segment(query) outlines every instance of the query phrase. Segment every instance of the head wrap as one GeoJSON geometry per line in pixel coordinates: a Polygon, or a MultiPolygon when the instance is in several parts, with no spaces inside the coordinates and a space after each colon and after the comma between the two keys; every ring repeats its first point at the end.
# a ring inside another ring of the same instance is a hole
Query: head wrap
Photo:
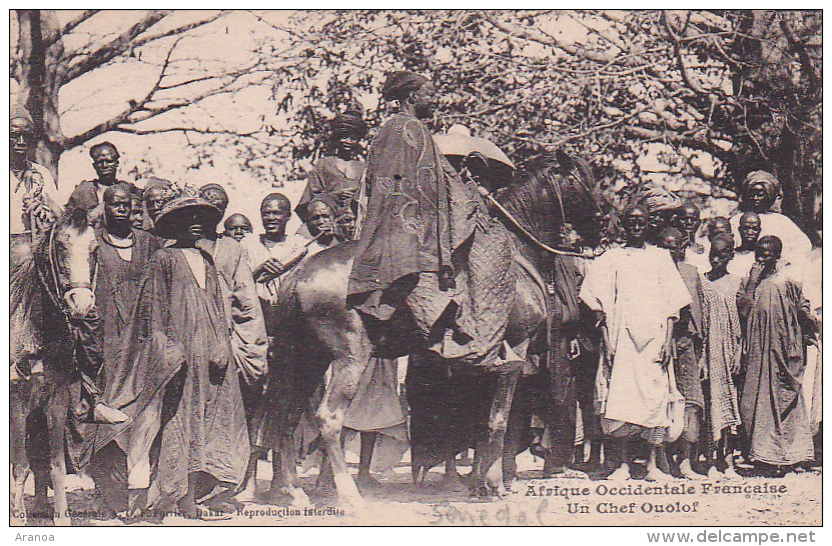
{"type": "Polygon", "coordinates": [[[767,198],[772,201],[778,197],[780,193],[780,183],[775,176],[766,171],[759,170],[749,173],[746,177],[743,184],[743,195],[752,187],[756,185],[759,185],[763,187],[766,193],[767,198]]]}
{"type": "Polygon", "coordinates": [[[416,91],[429,81],[428,79],[423,76],[407,71],[399,71],[388,75],[387,79],[382,88],[381,95],[386,100],[404,100],[411,92],[416,91]]]}
{"type": "Polygon", "coordinates": [[[646,208],[649,213],[674,210],[680,207],[682,204],[680,199],[668,191],[658,187],[651,187],[644,192],[639,202],[646,208]]]}
{"type": "Polygon", "coordinates": [[[219,184],[215,183],[209,183],[199,188],[200,195],[210,190],[214,190],[222,192],[227,198],[227,193],[224,187],[219,184]]]}
{"type": "Polygon", "coordinates": [[[334,217],[338,209],[334,199],[328,194],[319,194],[312,197],[312,198],[308,203],[306,209],[309,210],[314,202],[321,202],[325,204],[330,208],[332,212],[334,217]]]}
{"type": "Polygon", "coordinates": [[[337,114],[334,119],[330,122],[330,130],[332,138],[337,138],[343,136],[355,136],[358,140],[367,135],[367,125],[359,114],[352,113],[337,114]]]}
{"type": "Polygon", "coordinates": [[[34,124],[33,119],[30,114],[26,108],[19,104],[14,104],[10,109],[10,121],[17,119],[22,119],[27,120],[30,124],[34,124]]]}
{"type": "Polygon", "coordinates": [[[180,220],[186,212],[193,211],[197,211],[209,229],[213,229],[218,224],[222,217],[222,212],[207,201],[199,197],[181,197],[168,202],[163,208],[155,222],[155,231],[158,236],[169,239],[176,239],[181,234],[176,232],[179,228],[180,220]]]}
{"type": "Polygon", "coordinates": [[[173,183],[167,180],[152,177],[147,180],[144,189],[142,193],[142,198],[146,199],[149,192],[153,189],[157,188],[161,188],[166,189],[176,194],[173,183]]]}

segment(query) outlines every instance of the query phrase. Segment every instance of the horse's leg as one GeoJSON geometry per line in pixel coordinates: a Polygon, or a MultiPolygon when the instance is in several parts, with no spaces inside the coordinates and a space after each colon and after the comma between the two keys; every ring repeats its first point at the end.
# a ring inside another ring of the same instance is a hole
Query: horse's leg
{"type": "Polygon", "coordinates": [[[11,386],[10,407],[10,428],[11,448],[10,452],[13,478],[13,499],[11,519],[13,525],[27,525],[27,518],[24,490],[26,481],[30,473],[30,466],[25,447],[26,437],[26,409],[28,397],[28,385],[24,383],[11,386]]]}
{"type": "MultiPolygon", "coordinates": [[[[503,447],[503,458],[502,462],[503,482],[506,488],[511,490],[511,483],[516,480],[517,474],[516,456],[520,451],[520,444],[529,424],[531,416],[528,400],[528,395],[523,390],[522,385],[519,385],[520,392],[516,391],[510,407],[509,416],[503,447]]],[[[526,338],[520,343],[511,347],[519,357],[526,359],[530,343],[530,339],[526,338]]],[[[518,376],[518,384],[521,382],[518,376]]]]}
{"type": "Polygon", "coordinates": [[[356,313],[349,313],[347,317],[347,324],[341,327],[341,333],[335,343],[328,343],[336,356],[331,365],[332,376],[326,387],[322,401],[316,413],[320,431],[328,453],[339,498],[351,505],[362,505],[363,501],[355,483],[348,472],[343,449],[341,445],[341,435],[346,411],[357,390],[360,379],[369,361],[371,353],[371,342],[364,331],[360,316],[356,313]]]}
{"type": "Polygon", "coordinates": [[[46,412],[49,440],[50,462],[50,475],[52,482],[54,512],[56,516],[55,525],[60,526],[69,526],[71,521],[67,513],[68,507],[66,493],[66,468],[64,456],[64,446],[66,421],[70,403],[69,389],[65,386],[56,388],[50,397],[46,412]]]}
{"type": "Polygon", "coordinates": [[[478,443],[477,450],[480,455],[474,469],[474,491],[478,494],[487,493],[489,490],[486,485],[493,491],[499,490],[501,480],[488,473],[496,462],[501,459],[504,448],[504,442],[512,401],[521,370],[518,369],[499,375],[495,392],[492,402],[488,421],[489,431],[487,440],[478,443]]]}

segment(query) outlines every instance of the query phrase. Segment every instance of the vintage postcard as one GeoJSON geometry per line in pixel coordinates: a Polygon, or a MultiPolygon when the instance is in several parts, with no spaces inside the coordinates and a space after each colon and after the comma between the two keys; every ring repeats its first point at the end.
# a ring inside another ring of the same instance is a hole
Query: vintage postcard
{"type": "MultiPolygon", "coordinates": [[[[722,10],[10,10],[10,14],[10,526],[47,526],[633,526],[698,528],[684,542],[739,542],[727,527],[822,525],[822,11],[722,10]]],[[[765,541],[814,542],[815,529],[785,530],[765,541]]]]}

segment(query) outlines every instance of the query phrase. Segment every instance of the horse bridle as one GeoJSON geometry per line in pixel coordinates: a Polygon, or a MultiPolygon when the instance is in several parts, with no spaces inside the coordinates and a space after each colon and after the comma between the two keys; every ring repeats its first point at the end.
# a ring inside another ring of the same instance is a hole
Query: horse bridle
{"type": "Polygon", "coordinates": [[[63,290],[60,280],[60,273],[58,270],[55,245],[54,243],[56,227],[54,224],[48,232],[46,255],[46,259],[51,277],[51,287],[49,280],[44,278],[45,274],[40,267],[36,267],[38,277],[44,286],[52,302],[63,314],[68,320],[70,313],[67,304],[63,299],[62,296],[72,289],[79,288],[86,288],[94,291],[97,283],[98,265],[96,260],[92,280],[92,282],[70,282],[66,290],[63,290]]]}

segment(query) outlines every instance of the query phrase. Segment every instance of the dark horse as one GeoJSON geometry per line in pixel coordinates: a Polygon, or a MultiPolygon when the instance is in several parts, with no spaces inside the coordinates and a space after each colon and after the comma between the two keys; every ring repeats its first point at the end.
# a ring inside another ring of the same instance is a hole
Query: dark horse
{"type": "MultiPolygon", "coordinates": [[[[287,344],[276,351],[282,359],[269,369],[269,381],[280,384],[266,403],[274,405],[266,410],[275,413],[274,422],[282,422],[271,447],[279,459],[271,486],[281,488],[298,503],[307,501],[296,475],[296,458],[293,434],[312,394],[330,367],[332,374],[315,414],[329,459],[339,497],[346,502],[361,503],[361,497],[348,471],[340,441],[344,415],[372,354],[386,358],[426,353],[426,349],[405,330],[392,334],[378,335],[358,312],[346,306],[347,283],[355,251],[355,243],[346,243],[326,250],[304,261],[281,282],[279,305],[281,314],[271,326],[278,342],[287,344]]],[[[509,212],[524,224],[524,229],[537,237],[560,229],[564,213],[571,213],[576,225],[592,237],[598,222],[599,208],[588,185],[587,173],[571,162],[569,166],[548,164],[522,184],[507,189],[499,198],[509,212]]],[[[515,235],[516,288],[515,301],[504,338],[520,358],[526,358],[529,345],[547,318],[546,287],[533,263],[541,254],[535,244],[505,221],[515,235]]],[[[520,371],[517,367],[499,371],[488,414],[488,433],[478,439],[473,485],[474,490],[496,490],[499,485],[488,471],[502,456],[507,421],[520,371]]]]}
{"type": "Polygon", "coordinates": [[[31,467],[35,475],[35,492],[38,505],[44,507],[50,480],[54,493],[53,520],[60,525],[69,525],[65,487],[66,468],[65,441],[69,412],[74,399],[73,388],[79,382],[74,363],[77,339],[71,317],[85,317],[93,308],[94,301],[92,283],[96,242],[94,230],[88,227],[86,213],[80,209],[68,212],[33,241],[29,234],[13,235],[11,243],[10,284],[11,330],[10,334],[11,364],[23,370],[31,367],[33,372],[29,378],[10,385],[10,425],[12,473],[14,478],[12,514],[14,522],[26,524],[27,515],[24,498],[24,486],[31,467]]]}

